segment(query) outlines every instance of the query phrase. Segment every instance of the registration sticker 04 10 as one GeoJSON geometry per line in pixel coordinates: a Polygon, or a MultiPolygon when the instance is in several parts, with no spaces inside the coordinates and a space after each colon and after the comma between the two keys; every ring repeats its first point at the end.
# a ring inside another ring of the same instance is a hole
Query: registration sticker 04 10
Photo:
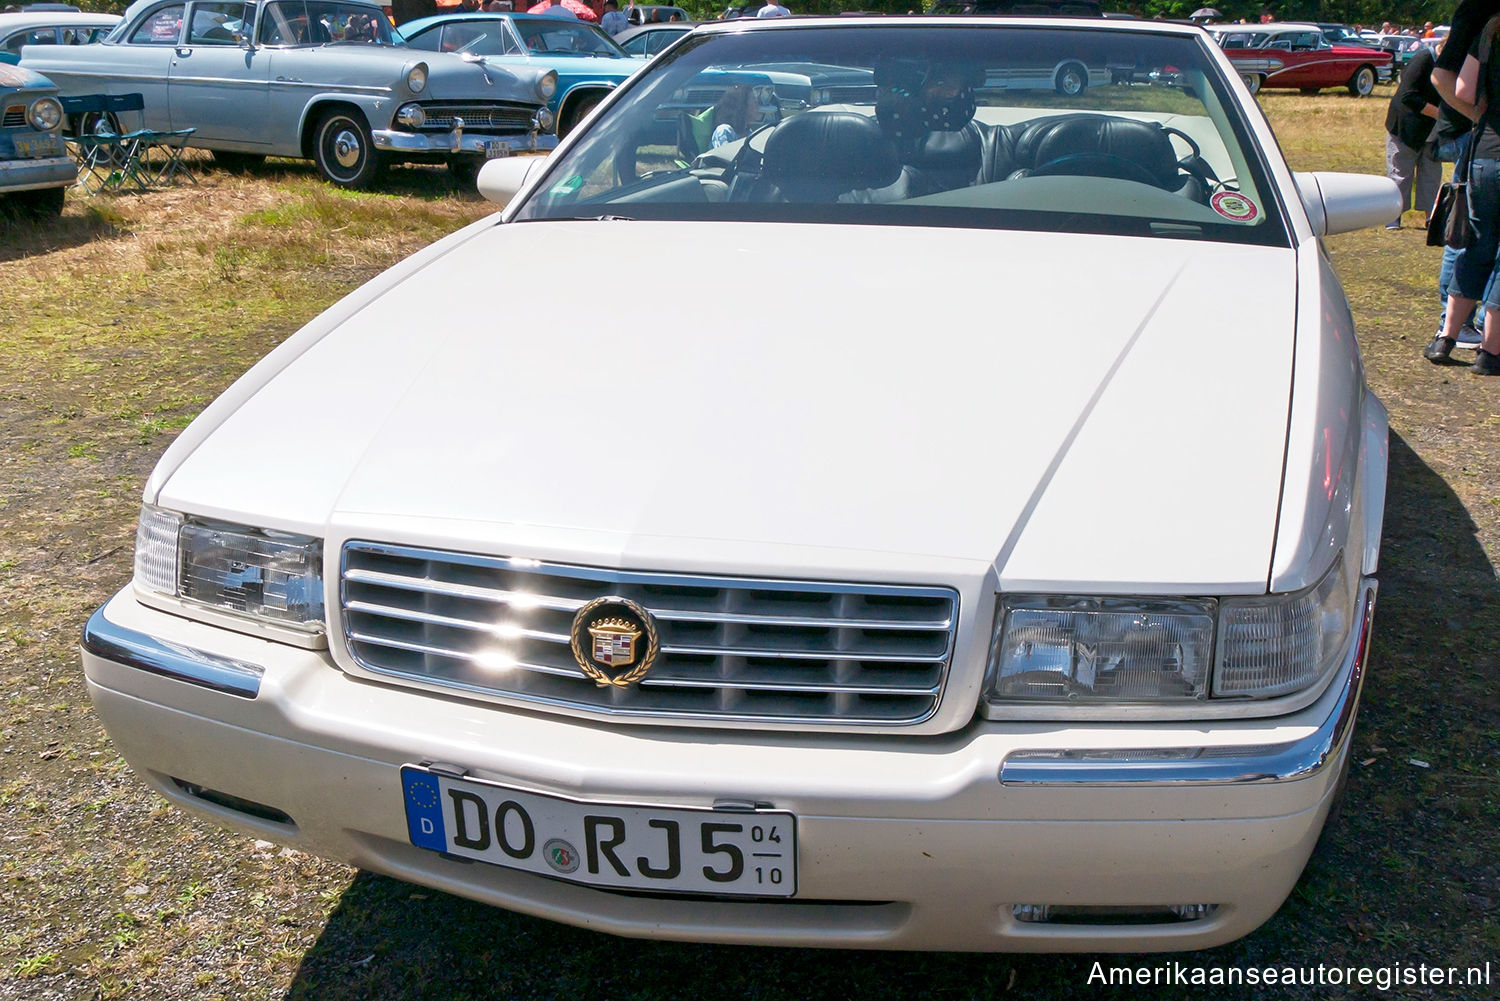
{"type": "Polygon", "coordinates": [[[792,813],[771,810],[733,811],[577,801],[435,772],[414,764],[401,770],[409,838],[417,847],[585,884],[658,892],[780,897],[796,894],[796,824],[792,813]]]}

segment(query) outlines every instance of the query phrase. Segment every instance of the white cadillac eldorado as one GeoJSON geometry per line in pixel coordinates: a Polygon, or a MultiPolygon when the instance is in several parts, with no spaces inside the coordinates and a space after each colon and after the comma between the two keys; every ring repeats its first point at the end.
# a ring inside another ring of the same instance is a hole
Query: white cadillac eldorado
{"type": "Polygon", "coordinates": [[[1366,388],[1349,310],[1319,237],[1392,219],[1399,196],[1385,177],[1291,173],[1235,69],[1201,29],[1152,22],[839,18],[704,27],[623,86],[549,157],[496,159],[481,171],[480,189],[507,209],[427,248],[326,311],[255,366],[172,443],[146,485],[133,581],[89,619],[82,654],[96,712],[137,774],[178,806],[236,830],[506,908],[634,937],[846,948],[1071,951],[1194,950],[1248,934],[1276,911],[1295,884],[1343,787],[1373,614],[1387,462],[1385,409],[1366,388]],[[503,321],[481,310],[452,323],[431,308],[497,285],[497,260],[690,262],[695,277],[643,312],[602,283],[593,295],[510,296],[503,321]],[[870,100],[790,113],[751,99],[755,80],[799,62],[873,74],[870,100]],[[1082,48],[1176,82],[1065,94],[995,82],[1082,48]],[[711,148],[685,151],[669,114],[709,79],[718,90],[711,148]],[[1228,279],[1249,294],[1224,309],[1228,279]]]}

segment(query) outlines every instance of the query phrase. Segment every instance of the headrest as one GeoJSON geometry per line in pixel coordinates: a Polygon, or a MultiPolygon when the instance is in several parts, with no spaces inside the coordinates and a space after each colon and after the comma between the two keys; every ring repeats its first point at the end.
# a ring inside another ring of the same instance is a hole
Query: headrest
{"type": "Polygon", "coordinates": [[[874,119],[856,113],[808,111],[790,118],[778,125],[769,136],[763,156],[763,176],[777,182],[817,182],[848,190],[883,187],[894,182],[900,174],[901,164],[897,151],[874,119]]]}
{"type": "Polygon", "coordinates": [[[1050,117],[1025,124],[1016,142],[1016,159],[1035,169],[1060,158],[1082,154],[1112,154],[1139,164],[1163,182],[1173,181],[1178,175],[1177,161],[1170,140],[1158,123],[1101,115],[1070,115],[1050,117]]]}

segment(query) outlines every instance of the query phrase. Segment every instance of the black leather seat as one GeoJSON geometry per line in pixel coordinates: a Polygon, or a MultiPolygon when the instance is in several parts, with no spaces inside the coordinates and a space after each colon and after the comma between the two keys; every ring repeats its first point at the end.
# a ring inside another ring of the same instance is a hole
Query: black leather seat
{"type": "Polygon", "coordinates": [[[765,146],[760,176],[751,185],[745,200],[760,202],[835,202],[841,195],[858,190],[884,187],[894,182],[902,171],[896,148],[873,118],[849,112],[807,112],[785,120],[772,131],[765,146]]]}
{"type": "MultiPolygon", "coordinates": [[[[1134,180],[1189,197],[1202,199],[1201,181],[1181,169],[1176,152],[1165,129],[1158,123],[1111,116],[1086,114],[1050,117],[1007,127],[1011,135],[1011,166],[1009,174],[991,174],[986,180],[1053,174],[1105,176],[1134,180]]],[[[1003,158],[996,158],[995,167],[1004,169],[1003,158]]]]}

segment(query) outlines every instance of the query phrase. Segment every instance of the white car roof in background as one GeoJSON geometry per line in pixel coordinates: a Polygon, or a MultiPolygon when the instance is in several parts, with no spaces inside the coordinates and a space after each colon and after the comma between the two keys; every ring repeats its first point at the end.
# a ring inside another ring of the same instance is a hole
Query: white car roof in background
{"type": "Polygon", "coordinates": [[[113,25],[122,19],[116,14],[84,12],[47,11],[0,13],[0,32],[33,27],[60,26],[64,27],[79,26],[113,25]]]}

